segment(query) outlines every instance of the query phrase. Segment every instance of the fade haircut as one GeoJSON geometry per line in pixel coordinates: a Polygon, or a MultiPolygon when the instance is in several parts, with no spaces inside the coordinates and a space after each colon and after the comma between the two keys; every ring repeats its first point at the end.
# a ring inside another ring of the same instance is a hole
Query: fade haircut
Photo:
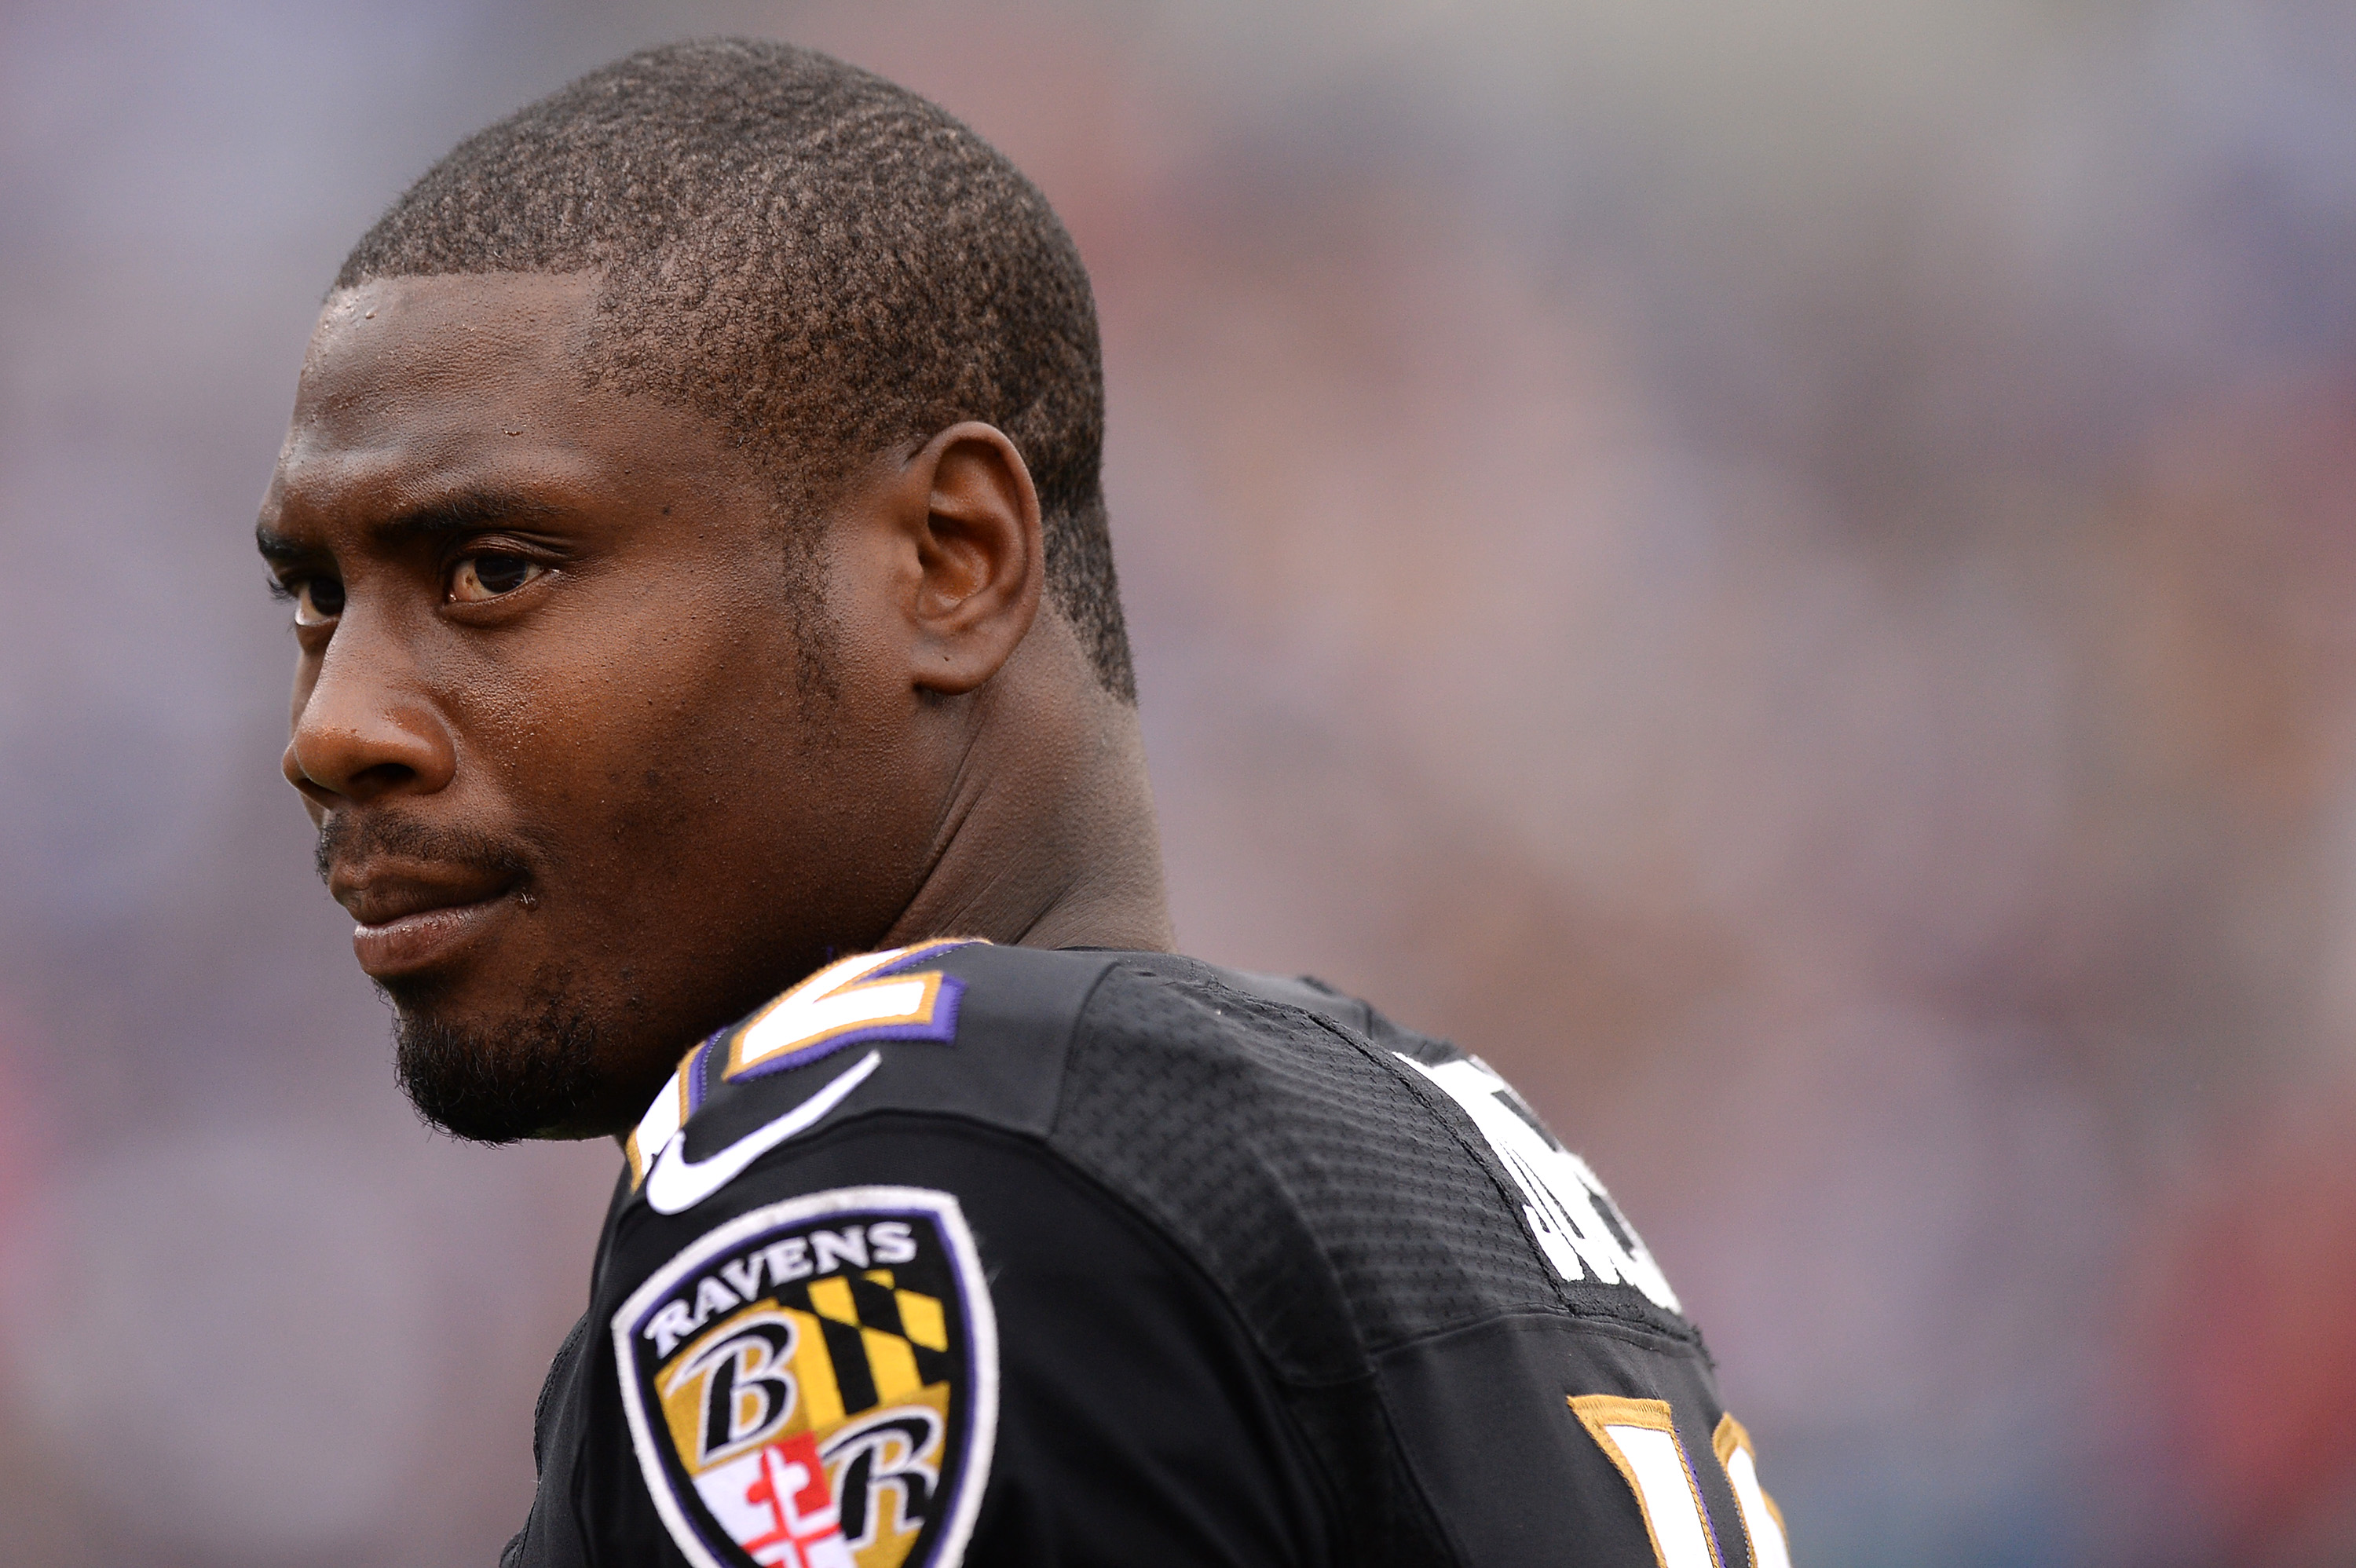
{"type": "Polygon", "coordinates": [[[588,363],[599,382],[687,404],[717,420],[768,477],[804,549],[847,479],[878,454],[970,418],[999,427],[1024,456],[1042,506],[1046,597],[1074,628],[1102,686],[1132,703],[1136,694],[1100,485],[1103,381],[1092,291],[1074,243],[1043,196],[1003,155],[936,105],[883,79],[814,51],[774,42],[720,38],[647,49],[595,71],[466,140],[404,193],[350,252],[335,283],[342,290],[376,277],[595,270],[602,281],[588,363]]]}

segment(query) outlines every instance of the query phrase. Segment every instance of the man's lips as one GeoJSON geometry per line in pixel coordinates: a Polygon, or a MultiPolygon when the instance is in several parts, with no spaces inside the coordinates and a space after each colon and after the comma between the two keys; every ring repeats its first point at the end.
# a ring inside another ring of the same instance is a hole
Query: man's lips
{"type": "Polygon", "coordinates": [[[512,873],[491,873],[466,868],[370,867],[337,869],[329,880],[332,893],[357,920],[353,941],[355,955],[363,971],[379,979],[418,972],[447,961],[475,941],[508,911],[518,878],[512,873]]]}

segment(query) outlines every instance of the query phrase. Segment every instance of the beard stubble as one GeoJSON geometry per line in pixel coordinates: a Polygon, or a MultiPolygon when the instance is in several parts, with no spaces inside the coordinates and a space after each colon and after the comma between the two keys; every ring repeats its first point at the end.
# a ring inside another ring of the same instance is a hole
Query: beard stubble
{"type": "Polygon", "coordinates": [[[395,1005],[395,1067],[398,1082],[420,1116],[429,1125],[465,1141],[496,1146],[540,1136],[573,1123],[595,1095],[603,1032],[591,1014],[571,996],[561,976],[533,986],[531,1003],[507,1017],[485,1023],[458,1023],[437,1018],[430,1008],[395,1005]]]}

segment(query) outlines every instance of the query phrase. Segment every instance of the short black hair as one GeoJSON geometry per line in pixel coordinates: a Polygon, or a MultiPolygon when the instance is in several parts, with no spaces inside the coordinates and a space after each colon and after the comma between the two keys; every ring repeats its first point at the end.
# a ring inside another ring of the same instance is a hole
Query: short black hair
{"type": "Polygon", "coordinates": [[[684,402],[718,420],[771,477],[796,521],[814,520],[853,470],[884,450],[972,418],[1000,427],[1022,452],[1041,499],[1047,598],[1074,627],[1102,686],[1126,702],[1136,696],[1100,483],[1104,389],[1091,287],[1075,245],[1042,194],[1001,154],[937,105],[885,80],[815,51],[776,42],[723,37],[648,48],[594,71],[466,140],[406,190],[345,260],[336,289],[377,278],[469,272],[597,270],[603,279],[592,368],[613,384],[684,402]]]}

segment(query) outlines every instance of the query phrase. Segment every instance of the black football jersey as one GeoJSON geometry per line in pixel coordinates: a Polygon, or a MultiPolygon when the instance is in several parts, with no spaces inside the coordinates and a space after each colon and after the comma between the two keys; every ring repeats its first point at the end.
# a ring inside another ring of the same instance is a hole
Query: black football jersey
{"type": "Polygon", "coordinates": [[[1720,1406],[1706,1350],[1654,1259],[1592,1175],[1483,1062],[1317,984],[1244,975],[1174,955],[940,943],[841,960],[689,1052],[633,1135],[595,1262],[590,1308],[557,1355],[536,1417],[537,1497],[502,1568],[697,1564],[697,1568],[949,1568],[955,1564],[1418,1565],[1787,1568],[1783,1523],[1760,1486],[1748,1436],[1720,1406]]]}

